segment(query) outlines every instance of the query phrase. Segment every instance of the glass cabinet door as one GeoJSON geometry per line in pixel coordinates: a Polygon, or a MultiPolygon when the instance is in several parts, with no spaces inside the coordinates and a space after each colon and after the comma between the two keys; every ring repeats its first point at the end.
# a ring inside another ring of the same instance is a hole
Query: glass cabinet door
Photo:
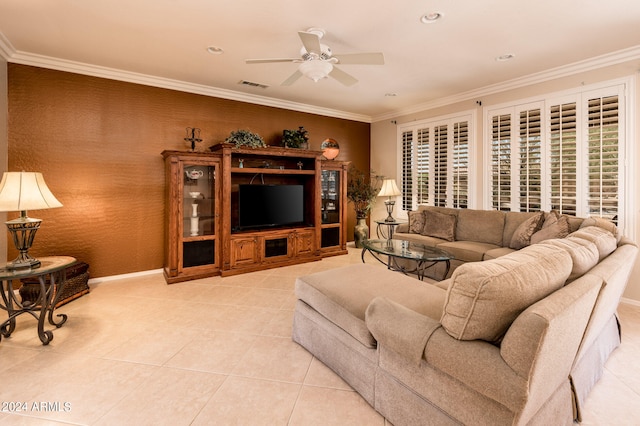
{"type": "Polygon", "coordinates": [[[321,193],[322,204],[321,211],[323,224],[332,224],[340,222],[340,200],[341,198],[339,193],[340,185],[340,172],[336,170],[323,170],[321,178],[322,194],[321,193]]]}
{"type": "Polygon", "coordinates": [[[183,167],[183,175],[182,200],[183,204],[182,213],[183,261],[183,267],[210,265],[215,263],[215,243],[217,210],[216,201],[216,165],[189,164],[185,163],[183,167]]]}

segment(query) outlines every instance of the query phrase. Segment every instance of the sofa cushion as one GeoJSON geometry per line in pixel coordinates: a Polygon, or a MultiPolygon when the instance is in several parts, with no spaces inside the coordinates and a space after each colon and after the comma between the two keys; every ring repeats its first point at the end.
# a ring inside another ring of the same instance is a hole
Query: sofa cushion
{"type": "Polygon", "coordinates": [[[408,219],[409,227],[408,232],[410,233],[421,234],[424,228],[424,214],[420,211],[410,211],[408,214],[408,219]]]}
{"type": "Polygon", "coordinates": [[[488,260],[495,259],[500,257],[514,252],[515,250],[508,247],[499,247],[501,248],[496,248],[488,250],[484,253],[482,261],[483,260],[488,260]]]}
{"type": "Polygon", "coordinates": [[[424,221],[422,235],[434,237],[443,239],[447,241],[455,241],[456,216],[429,210],[424,210],[423,213],[424,221]]]}
{"type": "Polygon", "coordinates": [[[517,316],[529,306],[563,286],[572,269],[571,257],[563,248],[541,245],[530,246],[497,259],[481,262],[464,264],[458,267],[453,274],[451,283],[447,292],[441,323],[448,334],[459,340],[474,340],[479,339],[497,343],[517,316]]]}
{"type": "Polygon", "coordinates": [[[482,261],[486,252],[490,250],[500,247],[492,244],[470,241],[453,241],[451,242],[444,242],[437,245],[436,247],[449,253],[456,259],[466,262],[473,262],[482,261]]]}
{"type": "Polygon", "coordinates": [[[592,242],[595,244],[599,253],[599,260],[601,260],[607,256],[617,248],[617,240],[612,233],[598,226],[587,226],[589,227],[584,227],[568,235],[571,237],[581,238],[592,242]]]}
{"type": "Polygon", "coordinates": [[[374,348],[377,344],[365,324],[365,312],[370,302],[376,297],[384,297],[423,315],[436,319],[440,318],[446,291],[433,285],[385,268],[379,265],[363,264],[357,264],[316,273],[296,278],[295,293],[298,298],[367,347],[374,348]]]}
{"type": "Polygon", "coordinates": [[[530,243],[535,244],[545,240],[557,238],[565,238],[569,233],[569,223],[566,215],[561,215],[556,211],[551,211],[545,215],[544,222],[540,230],[536,232],[531,236],[530,243]]]}
{"type": "Polygon", "coordinates": [[[598,263],[599,253],[595,244],[587,240],[570,236],[563,239],[553,239],[544,241],[539,245],[546,245],[558,247],[567,251],[571,258],[572,264],[572,269],[567,281],[570,282],[583,275],[598,263]]]}
{"type": "Polygon", "coordinates": [[[406,241],[413,242],[425,245],[432,247],[436,247],[439,244],[447,242],[447,241],[439,238],[431,237],[413,233],[404,233],[394,232],[394,236],[393,239],[406,241]]]}
{"type": "Polygon", "coordinates": [[[515,250],[521,249],[529,245],[532,235],[538,231],[539,231],[544,221],[544,216],[543,212],[538,212],[520,224],[513,234],[510,242],[509,247],[515,250]]]}
{"type": "Polygon", "coordinates": [[[581,224],[579,229],[591,226],[594,226],[602,228],[608,231],[615,237],[617,242],[619,242],[622,236],[617,227],[614,223],[606,219],[597,217],[590,217],[585,219],[581,224]]]}
{"type": "Polygon", "coordinates": [[[505,212],[494,210],[459,209],[456,231],[456,240],[465,241],[473,241],[487,243],[501,246],[504,227],[504,222],[505,212]]]}

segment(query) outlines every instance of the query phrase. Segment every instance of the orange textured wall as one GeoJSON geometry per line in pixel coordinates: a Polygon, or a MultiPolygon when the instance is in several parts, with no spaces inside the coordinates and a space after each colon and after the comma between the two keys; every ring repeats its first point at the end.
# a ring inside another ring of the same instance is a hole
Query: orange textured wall
{"type": "MultiPolygon", "coordinates": [[[[186,126],[202,128],[203,149],[224,140],[233,129],[246,128],[258,133],[271,145],[277,145],[283,129],[293,129],[303,125],[309,132],[311,149],[318,149],[323,139],[330,137],[340,141],[341,153],[337,160],[351,161],[362,170],[369,169],[370,147],[370,124],[310,114],[70,73],[9,63],[8,74],[8,171],[41,171],[52,191],[63,204],[62,208],[29,212],[29,216],[44,219],[31,251],[34,256],[70,255],[89,263],[92,277],[107,276],[161,268],[163,264],[164,224],[164,171],[161,151],[188,149],[183,141],[186,126]]],[[[17,254],[9,241],[9,260],[17,254]]],[[[355,224],[354,214],[350,211],[349,230],[355,224]]]]}

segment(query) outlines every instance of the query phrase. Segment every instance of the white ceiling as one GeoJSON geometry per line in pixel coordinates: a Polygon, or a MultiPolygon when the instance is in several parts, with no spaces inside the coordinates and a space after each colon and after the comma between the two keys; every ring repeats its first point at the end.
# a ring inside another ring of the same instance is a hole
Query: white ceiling
{"type": "Polygon", "coordinates": [[[103,75],[268,104],[304,107],[368,121],[442,99],[610,54],[640,58],[640,0],[457,0],[405,1],[371,0],[225,0],[1,0],[0,5],[0,52],[8,61],[103,75]],[[299,57],[301,42],[296,32],[319,26],[327,31],[322,41],[336,53],[383,52],[386,65],[343,65],[338,67],[360,80],[349,88],[332,79],[323,79],[316,83],[304,77],[289,87],[280,85],[297,67],[295,63],[245,64],[245,58],[299,57]],[[419,17],[431,11],[439,11],[445,17],[433,24],[422,24],[419,17]],[[240,79],[267,85],[267,89],[238,85],[240,79]],[[207,53],[208,46],[219,46],[225,51],[221,56],[207,53]],[[516,58],[505,62],[495,61],[496,56],[512,53],[516,58]]]}

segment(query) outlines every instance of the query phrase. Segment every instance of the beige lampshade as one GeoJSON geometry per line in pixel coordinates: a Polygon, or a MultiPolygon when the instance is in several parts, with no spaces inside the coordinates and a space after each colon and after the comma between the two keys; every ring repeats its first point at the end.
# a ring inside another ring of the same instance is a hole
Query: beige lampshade
{"type": "Polygon", "coordinates": [[[20,211],[44,209],[62,207],[62,205],[51,192],[47,186],[41,173],[35,172],[26,172],[5,172],[0,183],[0,212],[20,211]]]}
{"type": "Polygon", "coordinates": [[[384,179],[381,189],[378,196],[386,196],[390,197],[402,195],[396,184],[395,179],[384,179]]]}

